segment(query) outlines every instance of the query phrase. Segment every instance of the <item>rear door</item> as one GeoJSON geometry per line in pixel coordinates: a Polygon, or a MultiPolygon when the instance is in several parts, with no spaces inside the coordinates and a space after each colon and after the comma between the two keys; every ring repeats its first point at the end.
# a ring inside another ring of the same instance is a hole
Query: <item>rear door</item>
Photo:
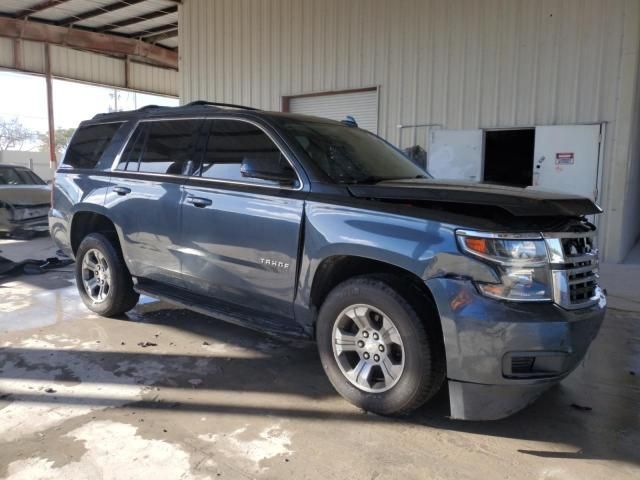
{"type": "Polygon", "coordinates": [[[260,158],[266,161],[289,162],[278,141],[261,126],[245,120],[214,119],[206,121],[203,161],[186,184],[182,204],[182,269],[185,280],[191,290],[239,308],[288,319],[292,318],[299,244],[304,204],[301,181],[292,168],[292,176],[298,180],[292,185],[284,185],[276,181],[248,177],[240,170],[245,157],[260,158]]]}
{"type": "Polygon", "coordinates": [[[182,287],[179,241],[182,187],[192,166],[195,147],[202,121],[196,120],[170,119],[139,122],[115,169],[112,173],[112,181],[106,197],[106,206],[121,231],[122,249],[132,274],[136,276],[182,287]]]}

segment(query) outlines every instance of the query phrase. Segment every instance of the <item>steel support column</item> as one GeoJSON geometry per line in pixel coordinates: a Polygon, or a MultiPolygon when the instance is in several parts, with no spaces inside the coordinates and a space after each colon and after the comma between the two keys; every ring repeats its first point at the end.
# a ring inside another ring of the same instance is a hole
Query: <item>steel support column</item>
{"type": "Polygon", "coordinates": [[[52,168],[56,168],[57,164],[55,144],[55,128],[53,104],[53,95],[52,80],[51,65],[50,46],[47,42],[45,45],[45,70],[46,88],[47,102],[48,122],[49,138],[50,160],[50,164],[52,168]]]}

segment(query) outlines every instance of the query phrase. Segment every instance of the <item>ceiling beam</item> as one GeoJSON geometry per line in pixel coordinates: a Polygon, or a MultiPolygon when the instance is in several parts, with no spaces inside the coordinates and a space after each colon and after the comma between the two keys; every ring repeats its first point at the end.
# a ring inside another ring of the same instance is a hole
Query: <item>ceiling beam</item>
{"type": "Polygon", "coordinates": [[[162,25],[155,27],[150,28],[137,32],[128,34],[126,35],[135,38],[141,38],[152,35],[158,33],[162,33],[171,30],[178,29],[178,23],[169,23],[171,24],[162,25]]]}
{"type": "Polygon", "coordinates": [[[71,0],[45,0],[30,7],[16,13],[14,18],[24,19],[32,15],[41,11],[55,7],[71,0]]]}
{"type": "Polygon", "coordinates": [[[146,1],[147,0],[128,0],[124,1],[122,0],[107,5],[73,15],[67,17],[55,22],[57,25],[64,26],[69,26],[75,23],[95,17],[99,16],[103,14],[119,10],[120,9],[146,1]]]}
{"type": "Polygon", "coordinates": [[[178,11],[178,6],[164,8],[156,11],[115,22],[102,26],[96,28],[96,31],[103,32],[132,25],[164,16],[174,13],[178,11]]]}
{"type": "Polygon", "coordinates": [[[0,17],[0,36],[41,42],[108,54],[122,55],[143,58],[160,65],[176,69],[178,68],[178,52],[136,39],[107,34],[57,26],[31,21],[0,17]]]}
{"type": "Polygon", "coordinates": [[[178,29],[174,29],[165,32],[147,36],[143,37],[144,41],[152,44],[168,39],[178,37],[179,33],[178,29]]]}

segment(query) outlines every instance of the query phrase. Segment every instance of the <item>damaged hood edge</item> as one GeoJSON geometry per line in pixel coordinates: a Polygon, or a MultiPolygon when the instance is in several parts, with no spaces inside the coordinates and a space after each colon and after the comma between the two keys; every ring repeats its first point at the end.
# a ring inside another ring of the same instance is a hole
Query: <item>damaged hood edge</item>
{"type": "Polygon", "coordinates": [[[3,185],[0,188],[0,203],[8,204],[17,207],[34,206],[38,205],[50,204],[51,187],[47,185],[13,185],[9,186],[3,185]]]}
{"type": "Polygon", "coordinates": [[[588,198],[551,192],[538,191],[521,188],[508,187],[471,183],[449,183],[432,180],[426,180],[418,182],[384,182],[374,185],[352,185],[348,187],[351,194],[357,198],[366,198],[382,200],[409,201],[420,201],[438,203],[484,205],[500,208],[515,216],[577,216],[597,214],[602,212],[601,208],[594,202],[588,198]]]}

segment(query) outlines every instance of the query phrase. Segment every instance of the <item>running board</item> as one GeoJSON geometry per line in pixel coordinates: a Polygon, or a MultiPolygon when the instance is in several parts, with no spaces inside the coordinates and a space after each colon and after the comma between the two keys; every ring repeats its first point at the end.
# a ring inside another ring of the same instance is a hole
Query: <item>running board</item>
{"type": "Polygon", "coordinates": [[[271,315],[255,311],[242,311],[232,305],[215,301],[210,298],[172,286],[167,286],[148,280],[134,279],[134,290],[141,295],[146,295],[193,311],[201,314],[276,337],[307,338],[301,326],[296,323],[294,319],[271,315]]]}

